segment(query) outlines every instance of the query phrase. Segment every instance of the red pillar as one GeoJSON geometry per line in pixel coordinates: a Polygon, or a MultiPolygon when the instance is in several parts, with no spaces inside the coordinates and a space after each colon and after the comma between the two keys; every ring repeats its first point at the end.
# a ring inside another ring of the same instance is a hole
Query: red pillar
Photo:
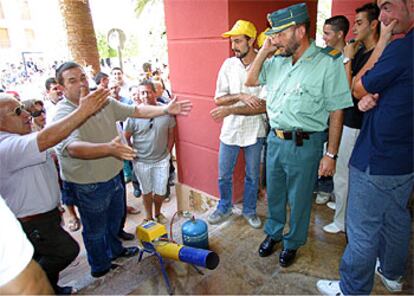
{"type": "MultiPolygon", "coordinates": [[[[218,197],[218,159],[219,137],[221,124],[212,120],[209,113],[215,106],[213,98],[218,71],[224,60],[232,55],[228,39],[221,38],[222,33],[229,30],[237,19],[251,20],[256,26],[259,33],[267,27],[267,14],[276,10],[302,1],[244,0],[165,0],[165,10],[169,56],[170,76],[173,93],[181,99],[190,99],[194,105],[193,110],[189,117],[181,117],[177,118],[178,134],[176,146],[178,166],[179,182],[184,185],[210,195],[218,197]]],[[[242,195],[244,174],[242,161],[239,159],[234,178],[234,199],[240,199],[242,195]]],[[[312,31],[314,36],[316,24],[317,0],[307,1],[312,25],[312,31]]]]}

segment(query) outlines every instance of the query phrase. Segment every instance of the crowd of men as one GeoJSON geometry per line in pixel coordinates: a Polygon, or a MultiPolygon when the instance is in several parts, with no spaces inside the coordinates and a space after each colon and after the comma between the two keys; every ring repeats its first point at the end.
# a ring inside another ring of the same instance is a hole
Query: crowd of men
{"type": "MultiPolygon", "coordinates": [[[[243,149],[245,160],[245,175],[242,213],[250,227],[259,228],[263,225],[256,212],[261,162],[265,163],[268,212],[264,227],[265,237],[258,250],[258,256],[269,257],[279,244],[283,245],[278,261],[284,269],[294,263],[298,249],[306,243],[315,188],[319,177],[333,177],[332,188],[318,187],[319,204],[334,199],[331,205],[335,210],[334,221],[322,228],[329,233],[347,232],[347,245],[341,261],[339,281],[319,280],[316,287],[323,295],[365,295],[372,291],[375,273],[392,293],[402,291],[410,241],[411,219],[408,206],[414,183],[413,146],[413,48],[414,8],[409,0],[378,0],[376,4],[368,3],[356,9],[352,31],[355,38],[348,42],[346,38],[350,25],[345,16],[335,16],[326,20],[324,26],[325,48],[317,47],[310,37],[310,20],[306,4],[299,3],[268,14],[269,27],[264,33],[259,51],[254,48],[257,32],[253,23],[240,19],[222,37],[230,39],[234,56],[225,60],[218,74],[214,100],[217,106],[209,112],[214,120],[224,120],[220,135],[218,183],[220,198],[217,208],[207,217],[210,224],[221,224],[232,215],[232,177],[239,153],[243,149]],[[394,34],[403,36],[392,41],[394,34]],[[288,232],[284,231],[289,220],[288,232]]],[[[125,176],[134,179],[134,194],[143,196],[146,219],[166,224],[167,220],[160,210],[167,193],[170,173],[170,155],[174,142],[175,115],[187,115],[191,110],[191,102],[172,99],[162,83],[151,79],[151,70],[139,85],[127,85],[121,68],[113,68],[110,74],[98,73],[95,78],[98,89],[91,91],[85,71],[75,62],[66,62],[56,68],[56,77],[46,81],[49,102],[33,101],[25,106],[9,95],[0,95],[0,194],[20,224],[11,221],[19,233],[21,226],[31,245],[20,235],[21,257],[9,277],[0,276],[0,290],[11,291],[73,293],[72,287],[58,287],[59,272],[69,265],[79,253],[79,244],[61,227],[59,207],[61,197],[70,212],[73,229],[79,229],[79,220],[84,228],[82,233],[92,276],[101,277],[117,267],[112,261],[119,257],[131,257],[138,253],[137,247],[123,247],[120,239],[131,239],[131,235],[123,231],[126,213],[125,176]],[[30,290],[20,289],[22,275],[33,279],[40,266],[46,273],[37,272],[39,286],[30,290]]],[[[14,219],[0,202],[0,209],[10,221],[14,219]]]]}

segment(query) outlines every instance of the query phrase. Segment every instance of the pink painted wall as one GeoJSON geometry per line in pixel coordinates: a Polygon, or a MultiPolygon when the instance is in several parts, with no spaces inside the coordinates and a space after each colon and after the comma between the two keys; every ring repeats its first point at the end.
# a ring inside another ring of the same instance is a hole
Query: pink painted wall
{"type": "MultiPolygon", "coordinates": [[[[178,117],[177,122],[178,127],[176,148],[177,154],[179,181],[184,184],[218,197],[218,159],[219,137],[221,125],[210,118],[209,111],[215,107],[213,99],[218,71],[224,60],[232,55],[228,39],[221,38],[221,33],[229,30],[237,19],[251,20],[257,27],[259,33],[267,27],[266,15],[280,8],[304,1],[246,0],[165,0],[165,10],[169,56],[170,76],[173,93],[181,99],[190,99],[193,103],[193,110],[189,117],[178,117]]],[[[244,173],[243,168],[243,160],[241,156],[236,167],[234,181],[234,200],[240,199],[242,194],[244,173]]],[[[313,32],[315,32],[316,20],[317,0],[307,1],[312,23],[313,32]]]]}

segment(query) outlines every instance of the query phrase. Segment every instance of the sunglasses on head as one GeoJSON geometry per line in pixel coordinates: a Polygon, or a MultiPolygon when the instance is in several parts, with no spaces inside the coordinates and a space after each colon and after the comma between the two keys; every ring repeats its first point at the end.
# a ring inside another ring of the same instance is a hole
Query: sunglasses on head
{"type": "Polygon", "coordinates": [[[46,110],[43,108],[40,110],[38,110],[31,112],[31,116],[34,117],[39,117],[42,113],[45,114],[46,114],[46,110]]]}

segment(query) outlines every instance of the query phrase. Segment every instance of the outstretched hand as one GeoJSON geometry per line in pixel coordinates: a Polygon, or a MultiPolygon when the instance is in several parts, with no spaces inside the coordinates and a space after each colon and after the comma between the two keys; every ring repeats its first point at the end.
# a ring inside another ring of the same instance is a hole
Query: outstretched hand
{"type": "Polygon", "coordinates": [[[88,90],[81,88],[80,98],[79,103],[79,107],[90,115],[94,114],[106,105],[108,101],[108,97],[110,93],[111,92],[107,89],[99,88],[95,91],[88,93],[88,90]]]}
{"type": "Polygon", "coordinates": [[[177,97],[175,95],[174,98],[168,103],[167,108],[168,114],[175,115],[179,115],[188,116],[192,109],[192,102],[189,100],[177,101],[177,97]]]}
{"type": "Polygon", "coordinates": [[[110,147],[111,155],[121,160],[132,160],[134,159],[136,155],[136,151],[131,147],[127,145],[122,143],[120,138],[118,135],[117,137],[113,139],[110,143],[110,147]]]}

